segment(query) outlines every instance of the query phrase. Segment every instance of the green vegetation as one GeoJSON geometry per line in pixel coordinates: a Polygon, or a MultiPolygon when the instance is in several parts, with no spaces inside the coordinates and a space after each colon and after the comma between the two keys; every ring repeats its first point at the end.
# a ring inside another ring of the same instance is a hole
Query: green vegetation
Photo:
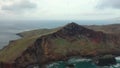
{"type": "Polygon", "coordinates": [[[72,52],[78,52],[82,54],[85,54],[83,53],[88,54],[86,53],[91,52],[96,49],[97,49],[97,45],[96,47],[93,47],[94,44],[87,40],[89,39],[85,38],[81,38],[77,39],[73,42],[71,42],[67,40],[60,38],[56,38],[58,39],[53,39],[54,45],[53,44],[54,49],[53,49],[55,53],[59,53],[60,54],[65,55],[72,52]]]}
{"type": "Polygon", "coordinates": [[[24,38],[17,40],[13,43],[12,43],[4,49],[2,51],[1,49],[0,56],[0,61],[7,62],[11,62],[12,61],[18,56],[25,50],[26,50],[28,46],[29,46],[34,42],[37,37],[38,39],[38,36],[33,36],[35,37],[28,38],[24,38]]]}
{"type": "MultiPolygon", "coordinates": [[[[45,53],[48,54],[49,51],[50,53],[51,55],[51,51],[52,52],[56,54],[59,54],[65,56],[68,54],[71,54],[78,53],[82,55],[94,55],[98,53],[98,52],[105,53],[109,53],[111,50],[119,50],[119,48],[117,49],[117,45],[115,48],[114,44],[116,43],[112,42],[111,43],[108,39],[108,42],[104,43],[103,41],[98,42],[100,43],[95,42],[89,38],[84,35],[79,35],[78,33],[78,36],[70,37],[71,38],[67,37],[67,39],[64,39],[60,37],[52,38],[51,38],[48,40],[52,42],[48,43],[47,45],[49,44],[50,48],[49,47],[47,48],[48,47],[44,48],[49,50],[45,50],[48,51],[48,52],[45,53]]],[[[29,31],[24,32],[17,34],[19,35],[23,37],[23,38],[16,40],[10,43],[9,46],[6,47],[0,51],[0,61],[7,62],[14,62],[14,60],[22,54],[27,48],[33,44],[34,44],[34,41],[41,36],[44,35],[48,34],[53,33],[60,29],[61,28],[56,28],[52,29],[40,29],[29,31]]],[[[96,40],[95,38],[94,40],[96,40]]]]}
{"type": "Polygon", "coordinates": [[[23,37],[28,37],[40,35],[43,35],[55,32],[56,31],[61,28],[59,27],[60,28],[48,29],[39,29],[28,31],[22,32],[17,34],[23,37]]]}
{"type": "Polygon", "coordinates": [[[58,29],[40,29],[36,30],[28,31],[20,33],[19,34],[23,36],[23,38],[16,40],[15,41],[11,43],[6,47],[0,51],[0,61],[7,62],[12,62],[15,58],[16,60],[16,57],[21,55],[22,52],[26,50],[29,46],[33,44],[36,39],[42,35],[48,34],[53,32],[57,30],[58,29]]]}
{"type": "Polygon", "coordinates": [[[65,39],[58,37],[60,38],[52,39],[53,45],[53,49],[51,50],[55,50],[52,52],[60,54],[65,56],[66,54],[71,53],[76,53],[76,52],[82,55],[92,55],[90,54],[94,55],[97,54],[98,50],[100,53],[106,53],[104,52],[108,53],[113,49],[115,49],[114,45],[111,45],[111,46],[101,42],[102,43],[97,44],[93,42],[89,41],[91,40],[83,36],[79,36],[74,38],[75,40],[76,41],[72,41],[72,42],[68,40],[65,40],[65,39]]]}

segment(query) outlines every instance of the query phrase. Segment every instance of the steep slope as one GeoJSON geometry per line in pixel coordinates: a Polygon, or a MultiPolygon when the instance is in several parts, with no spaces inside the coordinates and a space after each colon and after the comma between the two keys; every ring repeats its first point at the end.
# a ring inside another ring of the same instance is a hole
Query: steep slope
{"type": "MultiPolygon", "coordinates": [[[[9,58],[8,60],[4,59],[0,59],[1,61],[1,65],[0,63],[1,68],[25,68],[30,65],[39,64],[41,66],[42,66],[47,63],[52,61],[63,60],[67,60],[69,57],[74,56],[88,57],[88,58],[97,56],[102,55],[109,54],[120,55],[120,38],[118,36],[110,34],[105,34],[105,33],[92,30],[79,25],[75,23],[71,23],[67,25],[63,27],[62,27],[51,33],[49,33],[45,35],[34,37],[35,38],[30,41],[30,39],[28,39],[27,44],[15,45],[17,47],[17,46],[27,46],[21,50],[21,47],[20,48],[20,50],[17,50],[18,48],[14,48],[16,52],[7,52],[9,51],[13,48],[12,47],[3,49],[3,52],[0,52],[0,58],[1,58],[5,57],[10,56],[11,53],[13,57],[9,58]],[[17,57],[16,55],[17,52],[17,57]]],[[[45,68],[44,66],[43,68],[45,68]]]]}
{"type": "MultiPolygon", "coordinates": [[[[64,60],[67,56],[71,55],[70,56],[76,55],[87,56],[97,56],[95,55],[110,53],[115,54],[117,53],[111,53],[114,52],[119,51],[119,48],[118,48],[120,44],[120,39],[116,36],[108,34],[105,34],[101,32],[98,32],[85,28],[74,23],[70,23],[72,24],[69,24],[62,28],[56,32],[55,33],[44,36],[41,38],[44,38],[45,43],[43,47],[42,47],[44,51],[43,50],[44,54],[43,53],[45,60],[46,58],[55,60],[57,58],[62,59],[64,56],[64,60]]],[[[36,41],[39,42],[39,39],[36,41]]],[[[41,44],[42,43],[38,44],[41,45],[41,44]]]]}

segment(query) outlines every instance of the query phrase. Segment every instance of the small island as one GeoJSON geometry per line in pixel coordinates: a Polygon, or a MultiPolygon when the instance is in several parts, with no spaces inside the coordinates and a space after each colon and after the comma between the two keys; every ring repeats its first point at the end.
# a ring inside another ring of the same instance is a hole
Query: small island
{"type": "MultiPolygon", "coordinates": [[[[107,29],[100,28],[103,30],[97,29],[97,26],[91,27],[93,26],[82,26],[73,22],[64,26],[56,28],[50,29],[41,29],[23,32],[24,33],[18,33],[17,35],[21,36],[23,38],[10,42],[9,45],[4,48],[0,51],[0,68],[29,68],[32,66],[37,65],[42,68],[46,68],[46,66],[45,65],[55,61],[68,61],[70,57],[78,56],[84,58],[92,59],[93,61],[94,62],[99,65],[104,66],[102,63],[106,63],[105,65],[117,64],[116,63],[115,57],[118,56],[120,56],[120,42],[119,31],[113,32],[113,34],[110,30],[107,32],[106,33],[107,29]]],[[[75,67],[72,65],[68,65],[68,67],[75,67]]]]}

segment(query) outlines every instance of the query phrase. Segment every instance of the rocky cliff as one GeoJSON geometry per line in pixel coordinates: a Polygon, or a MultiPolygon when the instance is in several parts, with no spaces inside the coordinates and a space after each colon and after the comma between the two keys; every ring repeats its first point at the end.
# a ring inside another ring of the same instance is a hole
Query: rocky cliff
{"type": "MultiPolygon", "coordinates": [[[[34,65],[37,64],[42,67],[45,68],[44,65],[50,62],[55,61],[62,60],[66,60],[70,58],[68,57],[74,56],[78,56],[85,57],[89,58],[94,57],[101,55],[112,54],[117,56],[120,55],[120,37],[116,35],[103,33],[104,32],[96,31],[92,30],[79,25],[75,23],[71,23],[67,25],[63,27],[62,27],[54,32],[44,35],[35,37],[34,41],[29,40],[26,42],[31,44],[27,44],[27,46],[19,51],[19,49],[18,47],[16,48],[16,52],[9,52],[11,53],[13,57],[8,59],[9,60],[1,60],[0,64],[0,68],[26,68],[30,66],[30,65],[34,65]],[[17,53],[19,54],[15,55],[13,55],[17,53]]],[[[1,53],[0,54],[0,58],[5,57],[6,57],[6,54],[1,53]]],[[[11,49],[11,47],[5,48],[5,53],[7,52],[7,49],[11,49]]],[[[22,46],[22,45],[18,45],[20,46],[22,46]]]]}

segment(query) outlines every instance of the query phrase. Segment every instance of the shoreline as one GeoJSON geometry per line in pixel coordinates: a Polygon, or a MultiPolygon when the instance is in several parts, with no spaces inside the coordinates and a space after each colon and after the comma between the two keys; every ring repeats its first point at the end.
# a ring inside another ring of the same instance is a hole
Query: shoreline
{"type": "Polygon", "coordinates": [[[9,40],[8,44],[3,46],[4,47],[0,48],[0,52],[1,51],[6,48],[10,46],[9,45],[22,38],[23,38],[22,34],[21,36],[20,33],[19,33],[14,34],[20,38],[14,39],[16,40],[12,39],[14,40],[9,40]]]}

